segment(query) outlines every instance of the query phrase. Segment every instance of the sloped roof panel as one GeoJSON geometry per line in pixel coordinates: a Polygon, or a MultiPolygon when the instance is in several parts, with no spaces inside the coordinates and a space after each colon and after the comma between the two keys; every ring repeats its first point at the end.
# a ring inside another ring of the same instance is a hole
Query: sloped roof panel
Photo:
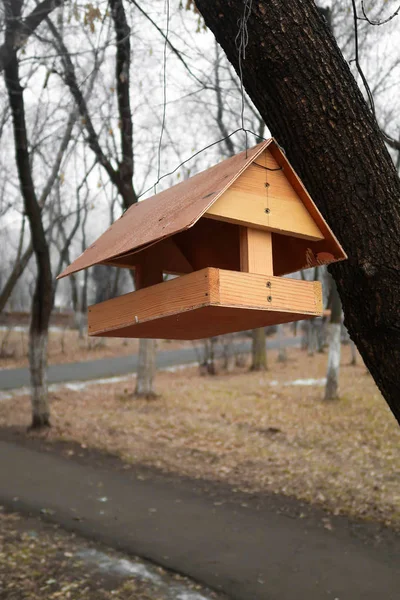
{"type": "Polygon", "coordinates": [[[247,167],[273,140],[271,138],[248,150],[238,154],[170,188],[132,206],[69,266],[60,274],[59,279],[81,270],[147,246],[164,238],[169,237],[192,226],[227,188],[234,182],[247,167]]]}

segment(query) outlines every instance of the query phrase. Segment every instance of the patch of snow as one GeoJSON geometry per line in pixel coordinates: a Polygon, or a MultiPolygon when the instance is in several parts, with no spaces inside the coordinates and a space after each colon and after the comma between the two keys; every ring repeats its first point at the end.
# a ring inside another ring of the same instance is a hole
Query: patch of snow
{"type": "MultiPolygon", "coordinates": [[[[0,325],[0,332],[6,332],[10,331],[17,332],[26,332],[30,329],[28,325],[12,326],[0,325]]],[[[64,332],[65,330],[66,329],[58,326],[50,326],[49,329],[50,332],[64,332]]]]}
{"type": "Polygon", "coordinates": [[[176,600],[209,600],[209,599],[202,595],[196,592],[187,591],[179,592],[179,590],[176,596],[176,600]]]}
{"type": "Polygon", "coordinates": [[[156,586],[160,600],[211,600],[209,596],[205,596],[195,591],[190,590],[184,582],[177,583],[169,573],[159,574],[157,566],[138,559],[122,559],[115,557],[94,549],[83,549],[75,555],[94,568],[109,574],[118,575],[124,578],[136,577],[149,582],[156,586]]]}
{"type": "MultiPolygon", "coordinates": [[[[90,386],[95,385],[109,384],[122,382],[132,380],[132,374],[124,376],[117,376],[106,378],[97,379],[85,381],[75,381],[56,384],[52,384],[48,387],[50,392],[56,392],[63,388],[67,389],[74,392],[78,392],[83,390],[90,386]]],[[[289,386],[316,386],[323,387],[326,383],[326,378],[318,379],[308,378],[310,379],[297,379],[292,381],[280,383],[279,381],[273,380],[269,382],[269,386],[276,387],[280,385],[289,386]]],[[[0,401],[6,401],[21,396],[26,395],[30,393],[30,389],[26,387],[23,387],[5,392],[0,392],[0,401]]],[[[158,370],[162,371],[176,372],[186,368],[196,366],[198,363],[188,363],[188,364],[169,367],[158,370]]]]}
{"type": "Polygon", "coordinates": [[[95,566],[104,571],[111,573],[119,574],[126,577],[133,576],[158,584],[162,582],[160,576],[149,567],[148,567],[143,563],[126,559],[120,559],[106,554],[95,549],[86,549],[77,553],[77,556],[86,562],[95,566]]]}
{"type": "MultiPolygon", "coordinates": [[[[80,391],[86,388],[87,384],[86,382],[74,382],[70,383],[67,383],[63,386],[72,391],[80,391]]],[[[51,385],[50,388],[51,390],[51,385]]]]}
{"type": "Polygon", "coordinates": [[[288,382],[287,382],[283,385],[288,386],[313,386],[313,385],[321,387],[325,386],[326,382],[326,378],[318,379],[308,378],[310,379],[298,379],[288,382]]]}
{"type": "Polygon", "coordinates": [[[95,379],[84,381],[75,381],[52,385],[49,387],[50,391],[55,391],[63,387],[65,387],[72,391],[81,391],[92,385],[97,385],[118,383],[120,382],[127,381],[132,378],[132,375],[127,375],[125,376],[117,376],[106,378],[95,379]]]}
{"type": "Polygon", "coordinates": [[[158,369],[160,371],[169,372],[173,373],[184,370],[185,369],[193,367],[198,366],[198,362],[193,362],[191,363],[183,364],[174,366],[166,367],[158,369]]]}
{"type": "MultiPolygon", "coordinates": [[[[111,384],[132,380],[132,378],[136,374],[128,374],[130,375],[116,376],[105,378],[94,379],[85,381],[73,381],[55,384],[51,384],[48,388],[50,392],[56,392],[63,388],[67,389],[74,392],[78,392],[83,390],[90,386],[94,385],[111,384]]],[[[30,389],[26,387],[22,387],[6,392],[0,392],[0,401],[10,400],[10,399],[30,393],[30,389]]],[[[172,367],[160,368],[159,371],[167,371],[174,372],[197,365],[197,363],[189,363],[189,364],[174,366],[172,367]]]]}

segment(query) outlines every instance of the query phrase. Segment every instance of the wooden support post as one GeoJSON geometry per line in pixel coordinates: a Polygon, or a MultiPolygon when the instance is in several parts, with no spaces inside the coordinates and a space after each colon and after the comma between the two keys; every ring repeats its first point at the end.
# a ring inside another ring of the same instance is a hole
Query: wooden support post
{"type": "Polygon", "coordinates": [[[246,272],[260,274],[273,275],[272,232],[245,227],[240,227],[240,268],[242,272],[246,272]]]}
{"type": "Polygon", "coordinates": [[[137,290],[151,286],[163,282],[163,273],[161,268],[155,266],[150,264],[142,264],[136,266],[135,271],[135,286],[137,290]]]}

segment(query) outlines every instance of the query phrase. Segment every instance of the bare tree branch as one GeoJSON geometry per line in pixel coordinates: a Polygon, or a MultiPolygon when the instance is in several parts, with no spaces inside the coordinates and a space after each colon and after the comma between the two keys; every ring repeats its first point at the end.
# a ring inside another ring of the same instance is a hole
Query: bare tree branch
{"type": "Polygon", "coordinates": [[[215,40],[215,59],[214,64],[215,86],[215,91],[217,103],[217,108],[216,121],[222,136],[224,139],[227,151],[228,156],[232,156],[235,152],[235,148],[233,143],[231,139],[228,135],[228,131],[225,124],[224,119],[224,104],[222,98],[222,94],[219,71],[220,67],[219,45],[215,40]]]}
{"type": "Polygon", "coordinates": [[[164,39],[169,47],[183,65],[187,71],[201,86],[203,88],[205,87],[203,82],[193,73],[189,66],[184,59],[179,51],[171,42],[166,36],[162,30],[157,24],[139,4],[136,0],[130,0],[130,3],[134,5],[156,29],[164,39]]]}
{"type": "Polygon", "coordinates": [[[122,158],[119,164],[119,171],[120,179],[124,192],[122,195],[125,209],[139,200],[134,190],[132,181],[134,172],[133,147],[133,131],[130,101],[130,66],[131,62],[130,29],[127,22],[122,0],[110,0],[111,12],[114,24],[117,44],[116,49],[116,80],[117,98],[120,122],[120,139],[122,158]]]}
{"type": "Polygon", "coordinates": [[[395,150],[400,151],[400,141],[398,140],[396,140],[390,136],[384,131],[382,129],[382,134],[385,141],[389,146],[390,147],[395,150]]]}
{"type": "Polygon", "coordinates": [[[30,36],[36,29],[48,16],[54,9],[60,6],[64,3],[64,0],[44,0],[23,20],[18,19],[20,21],[16,26],[11,36],[8,41],[0,46],[0,72],[4,70],[12,58],[13,52],[21,49],[30,36]]]}
{"type": "Polygon", "coordinates": [[[24,252],[17,261],[14,262],[13,268],[7,279],[7,280],[0,293],[0,314],[4,309],[6,304],[18,280],[24,271],[28,264],[33,254],[33,248],[31,241],[29,245],[24,252]]]}
{"type": "Polygon", "coordinates": [[[46,21],[52,34],[64,68],[64,76],[65,82],[69,89],[75,101],[85,126],[88,135],[87,140],[89,146],[94,153],[98,161],[106,170],[112,182],[116,185],[119,190],[120,184],[118,173],[105,155],[100,145],[98,136],[95,130],[88,110],[87,103],[77,81],[75,70],[69,53],[59,32],[49,17],[46,21]]]}

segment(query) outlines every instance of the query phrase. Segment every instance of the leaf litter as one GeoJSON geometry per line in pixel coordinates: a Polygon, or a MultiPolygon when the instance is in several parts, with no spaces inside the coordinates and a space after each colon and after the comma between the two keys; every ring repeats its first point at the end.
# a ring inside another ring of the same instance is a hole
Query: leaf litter
{"type": "MultiPolygon", "coordinates": [[[[311,357],[299,349],[288,349],[288,363],[278,363],[276,351],[269,352],[269,371],[260,373],[249,372],[247,367],[228,375],[222,373],[213,377],[200,376],[196,367],[157,375],[158,398],[151,401],[135,399],[132,395],[135,381],[90,386],[80,391],[60,389],[52,402],[52,429],[44,435],[48,441],[71,441],[117,455],[128,464],[143,465],[186,476],[225,482],[245,492],[285,494],[324,508],[336,515],[342,514],[382,523],[400,530],[400,429],[360,358],[357,366],[350,366],[350,350],[344,346],[340,376],[340,400],[324,402],[321,381],[325,375],[327,356],[321,353],[311,357]],[[285,385],[300,378],[314,382],[310,385],[285,385]]],[[[27,426],[30,415],[29,397],[0,403],[0,424],[27,426]]]]}
{"type": "Polygon", "coordinates": [[[19,515],[0,512],[0,599],[9,600],[160,600],[222,600],[227,597],[211,591],[189,579],[137,558],[127,557],[110,549],[92,544],[73,534],[65,532],[57,527],[32,518],[26,518],[19,515]]]}

